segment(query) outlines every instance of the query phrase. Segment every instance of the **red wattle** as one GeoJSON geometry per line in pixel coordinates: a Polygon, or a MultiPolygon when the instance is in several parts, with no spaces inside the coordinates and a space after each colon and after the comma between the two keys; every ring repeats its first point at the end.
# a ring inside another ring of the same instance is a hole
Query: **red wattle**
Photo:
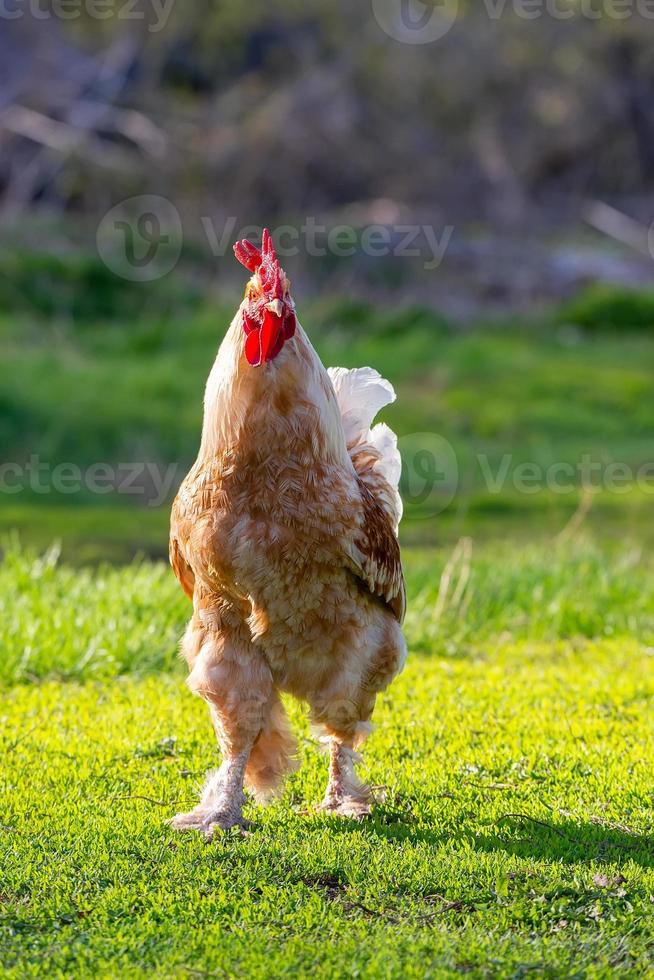
{"type": "MultiPolygon", "coordinates": [[[[273,352],[276,346],[281,329],[281,321],[279,317],[275,316],[270,310],[265,310],[263,322],[261,329],[261,352],[262,360],[269,360],[276,355],[273,352]]],[[[277,353],[282,348],[277,348],[277,353]]]]}
{"type": "Polygon", "coordinates": [[[296,328],[296,316],[293,310],[287,309],[283,318],[283,332],[284,340],[289,340],[294,336],[296,328]]]}
{"type": "Polygon", "coordinates": [[[250,334],[254,330],[258,329],[258,325],[247,313],[243,313],[243,327],[246,334],[250,334]]]}
{"type": "Polygon", "coordinates": [[[277,337],[270,351],[268,356],[268,360],[273,360],[280,352],[284,344],[285,340],[283,330],[280,329],[278,332],[277,337]]]}
{"type": "Polygon", "coordinates": [[[251,366],[258,366],[262,363],[261,332],[259,329],[254,329],[246,336],[245,351],[246,358],[251,366]]]}

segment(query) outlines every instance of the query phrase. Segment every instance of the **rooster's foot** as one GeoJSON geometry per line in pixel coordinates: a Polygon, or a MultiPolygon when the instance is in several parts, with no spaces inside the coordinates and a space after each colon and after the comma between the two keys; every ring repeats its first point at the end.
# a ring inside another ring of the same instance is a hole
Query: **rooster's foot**
{"type": "Polygon", "coordinates": [[[178,814],[169,822],[174,829],[182,831],[192,830],[202,833],[210,840],[216,830],[226,830],[234,827],[247,828],[247,823],[244,818],[240,807],[222,807],[218,809],[199,806],[192,811],[178,814]]]}
{"type": "Polygon", "coordinates": [[[330,767],[329,780],[325,796],[320,808],[321,812],[361,820],[371,814],[374,801],[371,788],[360,780],[355,772],[354,763],[360,759],[351,747],[341,744],[335,739],[331,739],[330,750],[330,767]]]}
{"type": "Polygon", "coordinates": [[[246,823],[243,817],[243,806],[246,800],[243,790],[243,772],[247,758],[247,753],[243,753],[239,756],[225,760],[219,769],[208,774],[200,802],[194,810],[176,815],[170,822],[173,828],[181,831],[194,830],[204,834],[210,840],[216,829],[226,830],[233,827],[246,828],[246,823]]]}
{"type": "Polygon", "coordinates": [[[357,820],[363,820],[372,813],[372,801],[368,799],[364,799],[353,797],[346,797],[342,798],[326,798],[319,807],[319,811],[329,814],[357,820]]]}

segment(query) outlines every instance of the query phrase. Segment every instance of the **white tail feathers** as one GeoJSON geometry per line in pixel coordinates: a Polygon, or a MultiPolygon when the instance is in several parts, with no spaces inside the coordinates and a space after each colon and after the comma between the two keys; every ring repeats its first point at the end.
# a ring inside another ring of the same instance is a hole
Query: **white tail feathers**
{"type": "Polygon", "coordinates": [[[383,474],[394,489],[399,486],[402,465],[400,453],[397,446],[397,436],[386,423],[379,423],[369,430],[367,441],[377,449],[381,456],[380,464],[383,464],[383,474]]]}
{"type": "Polygon", "coordinates": [[[384,378],[373,368],[365,367],[355,369],[329,368],[328,373],[333,384],[341,414],[348,449],[358,451],[365,446],[371,446],[380,457],[371,468],[382,475],[393,491],[392,511],[397,524],[402,514],[402,503],[398,490],[401,472],[401,458],[397,445],[397,436],[384,422],[372,426],[373,419],[382,408],[395,401],[396,396],[392,384],[384,378]]]}
{"type": "Polygon", "coordinates": [[[396,396],[392,385],[374,369],[367,367],[348,370],[343,368],[329,368],[328,373],[334,387],[341,414],[348,446],[360,441],[367,441],[367,436],[374,418],[381,409],[395,400],[396,396]]]}

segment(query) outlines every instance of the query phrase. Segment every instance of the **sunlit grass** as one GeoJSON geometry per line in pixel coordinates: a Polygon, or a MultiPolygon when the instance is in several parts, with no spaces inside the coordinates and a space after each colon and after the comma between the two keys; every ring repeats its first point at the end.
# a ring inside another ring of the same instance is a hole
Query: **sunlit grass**
{"type": "MultiPolygon", "coordinates": [[[[434,655],[452,656],[485,654],[494,643],[611,640],[636,637],[644,643],[654,643],[654,561],[635,544],[601,547],[590,538],[581,538],[564,545],[552,541],[530,545],[464,542],[458,546],[424,551],[404,551],[409,601],[406,629],[411,648],[434,655]]],[[[58,563],[56,547],[43,555],[27,551],[10,544],[0,565],[0,632],[3,638],[0,681],[10,683],[55,677],[76,680],[113,678],[119,674],[171,670],[177,663],[177,645],[191,608],[170,571],[164,563],[135,562],[132,566],[80,568],[58,563]]]]}
{"type": "MultiPolygon", "coordinates": [[[[558,609],[543,595],[541,638],[531,639],[516,614],[531,615],[536,607],[531,583],[515,585],[517,569],[536,565],[535,554],[511,567],[498,552],[496,598],[490,569],[480,570],[474,595],[491,621],[478,642],[446,642],[459,613],[446,605],[433,651],[422,653],[424,623],[432,613],[426,564],[409,577],[422,603],[412,610],[407,629],[412,651],[406,671],[380,702],[363,772],[385,798],[372,821],[363,825],[323,818],[313,808],[323,789],[327,764],[310,738],[302,708],[291,704],[293,722],[301,734],[301,767],[280,799],[266,810],[249,807],[250,836],[225,835],[208,844],[196,836],[179,836],[165,824],[175,811],[192,803],[204,773],[217,759],[206,707],[186,690],[180,672],[137,676],[142,666],[131,651],[121,665],[133,673],[102,682],[92,678],[120,666],[91,656],[80,669],[78,643],[48,611],[54,600],[65,611],[74,580],[64,570],[13,568],[18,593],[43,591],[43,601],[31,611],[41,628],[35,663],[45,672],[85,676],[85,683],[49,681],[5,687],[0,715],[2,811],[0,825],[0,964],[6,977],[181,976],[279,977],[293,975],[385,977],[458,976],[644,976],[654,969],[651,938],[654,922],[653,757],[654,656],[643,635],[650,621],[636,608],[628,637],[630,591],[604,590],[604,577],[592,559],[580,559],[575,574],[597,621],[625,606],[612,637],[577,633],[586,620],[559,614],[570,599],[572,572],[561,586],[558,609]]],[[[133,642],[160,667],[172,664],[172,635],[154,609],[173,596],[159,569],[146,567],[82,580],[69,605],[80,610],[84,590],[103,646],[111,629],[118,637],[113,653],[133,642]]],[[[651,595],[651,580],[642,569],[635,579],[651,595]]]]}
{"type": "Polygon", "coordinates": [[[216,763],[214,742],[204,705],[186,690],[175,646],[189,608],[166,566],[153,564],[86,570],[57,565],[55,552],[40,556],[10,547],[0,568],[3,699],[0,715],[2,810],[0,834],[0,962],[7,977],[212,974],[264,977],[313,972],[320,976],[521,975],[642,975],[654,969],[651,946],[654,846],[650,833],[653,800],[654,574],[651,561],[633,546],[605,548],[579,538],[517,550],[506,544],[407,553],[410,608],[406,628],[411,654],[406,671],[381,701],[366,755],[366,776],[385,798],[372,821],[364,826],[323,819],[312,809],[322,792],[326,763],[309,737],[302,707],[290,704],[294,723],[301,733],[302,770],[291,778],[283,798],[266,811],[250,808],[251,837],[226,836],[209,845],[194,837],[176,837],[165,820],[193,801],[204,771],[216,763]]]}

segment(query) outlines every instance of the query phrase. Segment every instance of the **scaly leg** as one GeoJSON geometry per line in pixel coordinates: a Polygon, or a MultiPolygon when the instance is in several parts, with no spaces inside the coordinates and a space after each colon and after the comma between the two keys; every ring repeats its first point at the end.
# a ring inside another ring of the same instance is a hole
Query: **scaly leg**
{"type": "Polygon", "coordinates": [[[330,743],[329,779],[325,797],[320,807],[325,812],[357,819],[361,819],[370,814],[372,809],[372,794],[370,788],[359,780],[353,765],[360,758],[351,747],[340,742],[332,736],[330,743]]]}
{"type": "Polygon", "coordinates": [[[371,608],[371,620],[368,627],[350,642],[349,657],[334,657],[337,667],[331,683],[322,690],[312,704],[312,718],[325,731],[330,743],[329,782],[321,808],[327,812],[360,819],[371,813],[374,798],[370,788],[358,779],[354,767],[359,758],[355,751],[368,734],[377,694],[386,688],[402,666],[406,652],[406,646],[398,623],[389,612],[376,606],[371,608]]]}
{"type": "Polygon", "coordinates": [[[226,759],[219,768],[208,774],[199,805],[191,812],[177,814],[171,821],[171,825],[177,830],[198,830],[210,838],[216,827],[227,829],[234,826],[244,827],[243,808],[246,799],[243,789],[244,773],[250,752],[243,752],[236,756],[226,759]]]}
{"type": "Polygon", "coordinates": [[[249,644],[236,642],[215,631],[193,629],[193,623],[185,639],[183,649],[193,667],[188,681],[190,688],[208,701],[216,734],[223,756],[222,766],[208,775],[198,806],[192,812],[179,814],[170,821],[175,829],[200,831],[210,838],[216,828],[226,829],[235,826],[243,826],[244,782],[250,755],[269,714],[273,692],[270,671],[259,653],[249,644]]]}

